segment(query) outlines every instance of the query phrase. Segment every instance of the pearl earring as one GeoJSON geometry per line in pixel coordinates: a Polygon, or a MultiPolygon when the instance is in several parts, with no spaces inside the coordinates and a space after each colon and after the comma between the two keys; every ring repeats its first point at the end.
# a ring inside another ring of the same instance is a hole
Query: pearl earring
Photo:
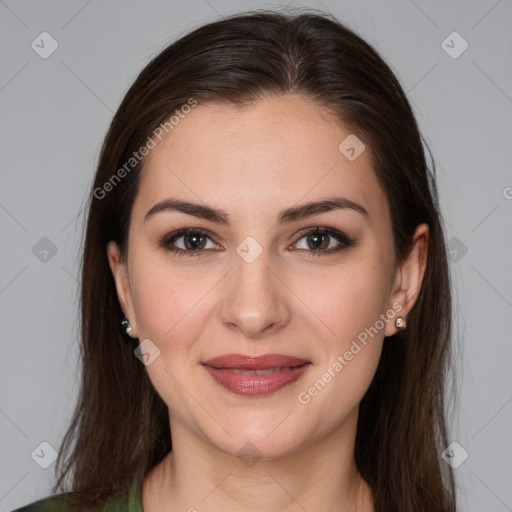
{"type": "Polygon", "coordinates": [[[406,320],[403,316],[399,316],[396,318],[395,325],[398,329],[402,330],[406,329],[406,320]]]}
{"type": "Polygon", "coordinates": [[[121,324],[125,329],[127,335],[131,335],[131,334],[133,330],[129,323],[129,321],[125,315],[123,319],[121,322],[121,324]]]}

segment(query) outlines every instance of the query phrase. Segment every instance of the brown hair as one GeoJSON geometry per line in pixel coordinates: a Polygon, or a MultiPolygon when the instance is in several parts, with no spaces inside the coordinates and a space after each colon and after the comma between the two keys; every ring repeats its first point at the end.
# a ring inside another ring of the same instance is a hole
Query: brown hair
{"type": "Polygon", "coordinates": [[[227,102],[242,105],[270,95],[300,94],[331,114],[344,126],[348,126],[369,147],[373,168],[387,196],[391,214],[396,261],[401,261],[408,253],[416,225],[426,222],[430,228],[427,265],[419,297],[408,317],[408,328],[385,341],[376,376],[361,402],[354,456],[360,473],[371,487],[377,512],[447,512],[455,509],[454,479],[450,468],[439,457],[447,442],[444,392],[451,359],[451,291],[443,231],[436,190],[434,165],[427,165],[423,141],[408,100],[392,71],[373,48],[331,15],[317,11],[292,13],[259,10],[232,16],[197,28],[167,47],[144,68],[121,102],[103,144],[89,202],[81,269],[81,389],[72,422],[64,438],[56,468],[58,480],[53,490],[65,490],[64,479],[70,477],[77,505],[101,505],[109,498],[124,493],[135,478],[140,482],[171,449],[168,409],[151,384],[144,366],[133,354],[133,347],[120,325],[122,313],[107,258],[106,243],[115,240],[126,258],[128,227],[143,160],[114,182],[113,176],[147,140],[161,123],[193,98],[198,104],[227,102]]]}

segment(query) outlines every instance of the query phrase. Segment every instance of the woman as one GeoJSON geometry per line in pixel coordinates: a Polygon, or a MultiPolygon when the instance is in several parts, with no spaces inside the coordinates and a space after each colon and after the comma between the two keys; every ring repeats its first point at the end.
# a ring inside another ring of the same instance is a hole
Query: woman
{"type": "Polygon", "coordinates": [[[261,11],[233,16],[198,28],[165,49],[142,71],[119,107],[104,143],[90,199],[82,266],[82,388],[72,424],[64,439],[57,466],[59,479],[53,491],[66,491],[65,478],[71,478],[71,490],[18,510],[132,510],[247,511],[436,512],[455,510],[454,477],[439,455],[448,444],[443,397],[450,352],[451,304],[449,275],[434,175],[428,167],[416,121],[400,84],[376,51],[332,16],[321,13],[289,14],[261,11]]]}

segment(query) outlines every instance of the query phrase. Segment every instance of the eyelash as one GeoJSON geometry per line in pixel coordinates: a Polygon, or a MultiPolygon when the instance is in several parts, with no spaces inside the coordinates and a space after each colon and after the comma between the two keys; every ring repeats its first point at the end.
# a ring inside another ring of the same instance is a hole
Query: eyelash
{"type": "MultiPolygon", "coordinates": [[[[297,242],[311,234],[323,234],[328,235],[336,239],[340,243],[337,247],[333,249],[310,250],[302,249],[298,250],[309,253],[307,257],[327,256],[341,251],[355,245],[355,240],[343,233],[329,228],[315,227],[306,230],[300,233],[296,241],[293,245],[297,244],[297,242]]],[[[207,231],[199,228],[188,228],[179,230],[167,236],[161,241],[160,246],[178,256],[193,257],[198,257],[206,249],[188,250],[171,247],[171,243],[180,238],[192,234],[204,236],[215,242],[207,231]]]]}

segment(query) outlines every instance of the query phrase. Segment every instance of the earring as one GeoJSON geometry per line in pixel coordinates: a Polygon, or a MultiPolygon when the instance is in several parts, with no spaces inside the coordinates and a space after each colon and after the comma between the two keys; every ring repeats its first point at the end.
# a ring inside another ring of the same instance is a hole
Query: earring
{"type": "Polygon", "coordinates": [[[406,320],[403,316],[399,316],[396,318],[395,325],[399,330],[403,330],[406,329],[406,320]]]}
{"type": "Polygon", "coordinates": [[[125,329],[127,335],[131,335],[132,330],[133,330],[129,323],[129,321],[125,315],[123,319],[121,322],[121,324],[125,329]]]}

